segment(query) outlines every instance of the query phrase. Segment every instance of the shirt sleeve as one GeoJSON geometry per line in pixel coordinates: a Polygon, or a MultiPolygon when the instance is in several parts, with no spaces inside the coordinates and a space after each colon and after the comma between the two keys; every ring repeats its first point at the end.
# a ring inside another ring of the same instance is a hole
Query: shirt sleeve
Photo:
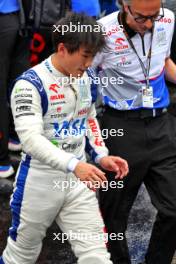
{"type": "Polygon", "coordinates": [[[170,11],[170,15],[171,15],[170,19],[172,20],[172,24],[170,26],[171,28],[170,33],[171,31],[171,35],[169,39],[169,43],[166,55],[166,58],[170,57],[171,52],[171,48],[173,36],[175,27],[175,17],[174,13],[170,11]]]}
{"type": "Polygon", "coordinates": [[[107,147],[106,147],[102,137],[101,132],[96,116],[95,104],[92,104],[91,109],[90,109],[87,121],[87,126],[86,145],[86,151],[90,156],[94,162],[99,163],[99,160],[103,157],[108,155],[108,151],[107,147]]]}
{"type": "Polygon", "coordinates": [[[50,140],[46,138],[44,128],[44,123],[43,119],[41,102],[41,98],[36,88],[32,84],[27,81],[23,80],[18,80],[13,89],[11,97],[11,104],[13,116],[14,118],[15,128],[21,142],[23,151],[29,155],[33,158],[39,160],[41,163],[64,172],[68,172],[68,165],[75,156],[71,153],[67,153],[56,146],[50,142],[50,140]]]}
{"type": "Polygon", "coordinates": [[[94,68],[101,67],[101,65],[102,65],[105,58],[105,53],[103,52],[98,52],[94,58],[91,66],[94,68]]]}

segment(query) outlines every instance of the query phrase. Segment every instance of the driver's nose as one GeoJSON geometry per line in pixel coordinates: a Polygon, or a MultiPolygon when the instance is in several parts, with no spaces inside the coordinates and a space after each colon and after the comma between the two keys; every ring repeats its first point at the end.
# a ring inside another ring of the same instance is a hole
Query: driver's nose
{"type": "Polygon", "coordinates": [[[86,60],[85,67],[86,68],[90,67],[92,63],[93,59],[92,55],[91,57],[86,60]]]}

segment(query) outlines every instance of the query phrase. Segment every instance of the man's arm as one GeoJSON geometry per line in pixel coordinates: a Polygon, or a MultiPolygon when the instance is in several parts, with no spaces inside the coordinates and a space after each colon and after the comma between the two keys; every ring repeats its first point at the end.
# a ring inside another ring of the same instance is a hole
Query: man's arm
{"type": "Polygon", "coordinates": [[[120,178],[121,179],[128,174],[128,170],[129,172],[127,161],[119,157],[113,156],[108,156],[108,150],[106,147],[102,137],[98,122],[96,118],[96,113],[95,106],[93,103],[87,120],[87,130],[86,145],[86,149],[88,153],[89,153],[91,157],[96,163],[100,164],[101,167],[106,170],[116,172],[116,178],[120,178]]]}
{"type": "Polygon", "coordinates": [[[15,124],[15,128],[19,137],[20,141],[22,145],[22,149],[29,155],[38,160],[43,164],[47,165],[54,169],[62,170],[63,172],[67,172],[69,162],[76,156],[66,152],[58,148],[47,139],[44,133],[44,127],[40,95],[35,87],[30,83],[24,80],[19,80],[21,81],[17,81],[13,89],[11,99],[11,105],[15,124]]]}
{"type": "Polygon", "coordinates": [[[176,64],[170,59],[172,58],[167,58],[165,61],[165,76],[167,80],[171,82],[176,84],[176,64]]]}
{"type": "Polygon", "coordinates": [[[47,165],[56,170],[60,170],[66,173],[70,171],[74,172],[79,179],[83,181],[88,181],[92,182],[97,181],[101,183],[107,180],[103,172],[95,166],[78,160],[74,154],[68,153],[52,144],[46,136],[44,132],[44,126],[41,103],[41,99],[39,94],[35,87],[30,83],[24,80],[19,80],[16,84],[13,90],[11,98],[11,103],[13,115],[14,116],[15,128],[18,134],[23,150],[29,155],[38,160],[43,164],[47,165]]]}

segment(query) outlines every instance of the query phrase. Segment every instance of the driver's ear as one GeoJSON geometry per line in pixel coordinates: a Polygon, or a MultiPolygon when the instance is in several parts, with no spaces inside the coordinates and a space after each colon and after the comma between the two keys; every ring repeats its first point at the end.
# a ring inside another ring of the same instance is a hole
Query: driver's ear
{"type": "Polygon", "coordinates": [[[67,49],[66,48],[64,44],[65,43],[59,43],[57,49],[57,51],[60,55],[64,55],[67,49]]]}

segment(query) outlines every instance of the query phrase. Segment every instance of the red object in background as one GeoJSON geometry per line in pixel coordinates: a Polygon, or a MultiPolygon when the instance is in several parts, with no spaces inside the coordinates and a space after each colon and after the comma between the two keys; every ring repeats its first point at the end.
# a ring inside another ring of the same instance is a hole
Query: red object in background
{"type": "Polygon", "coordinates": [[[34,33],[33,38],[31,44],[31,51],[33,52],[40,53],[44,50],[45,46],[45,41],[42,35],[38,33],[34,33]]]}
{"type": "Polygon", "coordinates": [[[46,45],[45,40],[42,35],[38,33],[34,33],[33,36],[31,43],[31,47],[30,48],[31,52],[30,61],[31,66],[34,66],[40,62],[40,58],[39,55],[44,49],[46,45]]]}
{"type": "Polygon", "coordinates": [[[4,133],[0,132],[0,141],[3,137],[3,134],[4,133]]]}
{"type": "Polygon", "coordinates": [[[39,63],[39,59],[38,55],[33,53],[32,55],[31,53],[30,60],[30,65],[33,66],[34,66],[39,63]]]}

